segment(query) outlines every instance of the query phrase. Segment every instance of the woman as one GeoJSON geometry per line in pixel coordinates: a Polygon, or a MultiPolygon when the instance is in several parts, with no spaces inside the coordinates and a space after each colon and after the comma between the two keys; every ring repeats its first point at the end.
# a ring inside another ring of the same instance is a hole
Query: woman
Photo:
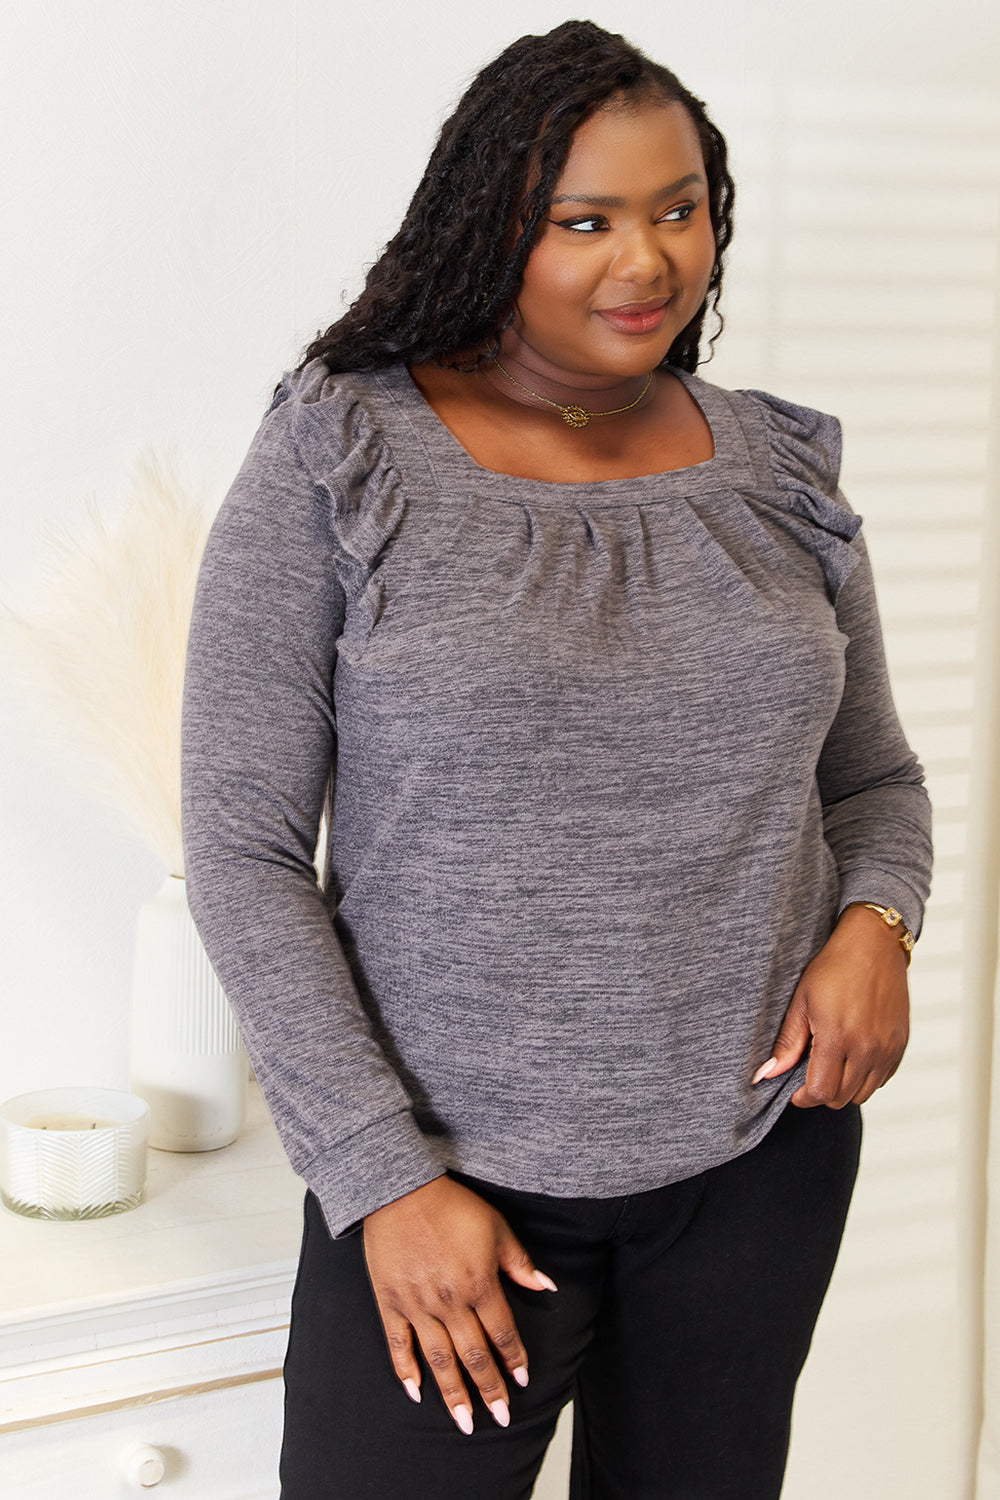
{"type": "Polygon", "coordinates": [[[834,419],[756,392],[723,392],[693,375],[731,232],[732,190],[722,137],[672,74],[587,22],[517,41],[479,75],[446,125],[408,214],[355,304],[283,382],[214,528],[199,583],[185,691],[185,827],[191,904],[291,1159],[310,1189],[287,1361],[282,1498],[528,1496],[562,1405],[574,1398],[574,1497],[764,1500],[780,1491],[794,1388],[834,1262],[857,1166],[861,1104],[895,1072],[907,1039],[906,968],[930,883],[929,810],[922,775],[893,711],[860,519],[838,493],[839,431],[834,419]],[[323,806],[332,816],[319,884],[312,867],[323,806]]]}

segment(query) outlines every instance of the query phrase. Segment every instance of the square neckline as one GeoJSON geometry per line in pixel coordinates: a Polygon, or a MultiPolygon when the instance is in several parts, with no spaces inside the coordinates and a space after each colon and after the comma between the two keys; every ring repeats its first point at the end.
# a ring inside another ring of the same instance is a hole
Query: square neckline
{"type": "Polygon", "coordinates": [[[664,367],[682,383],[701,413],[709,432],[713,450],[710,457],[695,464],[635,475],[586,480],[549,480],[509,473],[480,464],[436,412],[418,386],[407,364],[401,361],[397,367],[405,380],[404,390],[409,414],[419,419],[413,424],[428,438],[435,436],[438,444],[427,443],[433,462],[434,448],[440,444],[451,448],[454,461],[470,469],[481,478],[502,481],[505,486],[512,484],[540,487],[550,491],[565,491],[581,486],[598,489],[646,484],[652,481],[661,483],[676,476],[702,476],[714,469],[720,460],[720,434],[717,426],[720,414],[709,409],[713,403],[696,393],[690,382],[695,381],[703,393],[713,388],[690,373],[674,366],[664,367]]]}

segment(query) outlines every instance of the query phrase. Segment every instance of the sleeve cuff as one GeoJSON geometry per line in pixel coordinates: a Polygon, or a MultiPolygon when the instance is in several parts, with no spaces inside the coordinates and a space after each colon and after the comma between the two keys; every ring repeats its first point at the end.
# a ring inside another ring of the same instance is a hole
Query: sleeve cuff
{"type": "Polygon", "coordinates": [[[409,1110],[379,1120],[313,1159],[302,1175],[319,1202],[330,1235],[336,1238],[353,1231],[367,1214],[445,1174],[447,1165],[431,1139],[423,1134],[409,1110]]]}
{"type": "Polygon", "coordinates": [[[894,908],[901,913],[904,924],[916,940],[922,927],[924,905],[916,892],[896,876],[874,867],[849,871],[842,879],[837,913],[838,917],[849,904],[869,902],[894,908]]]}

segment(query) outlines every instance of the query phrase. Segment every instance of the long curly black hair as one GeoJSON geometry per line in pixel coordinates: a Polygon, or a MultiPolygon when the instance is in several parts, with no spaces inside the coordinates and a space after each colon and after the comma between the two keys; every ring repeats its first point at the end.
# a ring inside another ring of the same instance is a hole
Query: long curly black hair
{"type": "Polygon", "coordinates": [[[705,313],[717,309],[725,252],[732,237],[734,186],[728,171],[726,142],[698,101],[669,70],[653,62],[623,38],[586,21],[567,21],[543,36],[527,35],[514,42],[478,74],[445,124],[401,227],[369,272],[361,294],[346,313],[307,347],[302,363],[319,356],[332,372],[375,369],[397,361],[439,360],[460,350],[496,350],[498,335],[511,324],[523,270],[568,155],[573,134],[584,119],[613,96],[637,103],[653,98],[685,106],[697,130],[706,166],[716,257],[704,304],[671,346],[664,363],[695,371],[705,313]]]}

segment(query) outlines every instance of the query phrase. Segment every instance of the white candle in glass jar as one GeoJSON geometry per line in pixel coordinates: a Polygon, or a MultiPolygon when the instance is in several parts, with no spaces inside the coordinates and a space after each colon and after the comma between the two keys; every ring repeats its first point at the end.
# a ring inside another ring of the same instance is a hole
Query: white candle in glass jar
{"type": "Polygon", "coordinates": [[[0,1196],[6,1208],[29,1217],[62,1220],[99,1218],[131,1208],[142,1201],[145,1184],[149,1108],[135,1095],[110,1090],[78,1087],[45,1090],[19,1096],[0,1106],[0,1196]]]}
{"type": "Polygon", "coordinates": [[[72,1131],[114,1128],[116,1122],[107,1118],[96,1120],[86,1115],[53,1114],[49,1115],[41,1115],[25,1122],[26,1128],[43,1130],[64,1131],[72,1131]]]}

